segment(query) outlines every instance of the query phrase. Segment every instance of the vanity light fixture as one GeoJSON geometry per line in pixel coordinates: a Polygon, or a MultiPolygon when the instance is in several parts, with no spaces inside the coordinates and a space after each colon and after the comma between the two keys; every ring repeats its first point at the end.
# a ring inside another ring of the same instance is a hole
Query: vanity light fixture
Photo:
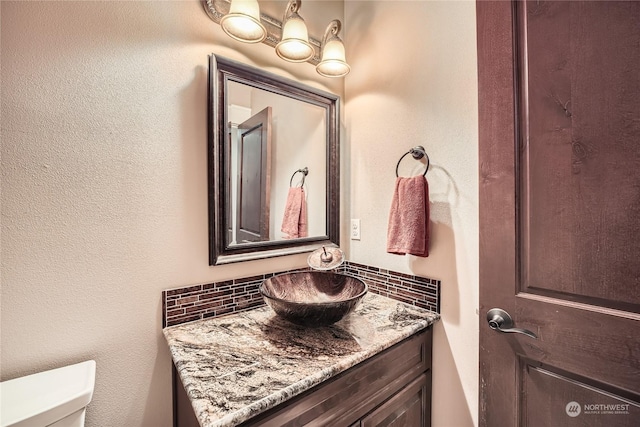
{"type": "Polygon", "coordinates": [[[276,52],[280,58],[292,62],[305,62],[314,56],[315,52],[308,39],[308,31],[305,22],[298,13],[302,0],[290,0],[284,13],[282,28],[282,34],[281,41],[275,47],[276,52]]]}
{"type": "Polygon", "coordinates": [[[264,25],[260,21],[260,12],[257,0],[232,0],[230,5],[229,12],[221,18],[220,23],[223,30],[231,37],[236,40],[248,43],[258,43],[263,41],[267,35],[267,31],[264,25]]]}
{"type": "Polygon", "coordinates": [[[305,22],[298,13],[301,6],[301,0],[289,0],[282,22],[265,14],[261,14],[257,0],[201,0],[206,13],[214,22],[218,23],[229,36],[237,40],[249,43],[255,43],[262,42],[274,48],[280,58],[293,62],[308,62],[316,66],[317,73],[326,77],[342,77],[349,73],[350,68],[345,59],[345,47],[338,34],[342,28],[340,20],[334,20],[329,24],[321,41],[309,36],[305,22]]]}
{"type": "Polygon", "coordinates": [[[326,77],[340,77],[344,76],[350,72],[350,67],[347,63],[345,57],[345,49],[343,41],[337,36],[341,29],[341,22],[338,20],[333,20],[327,27],[324,34],[321,45],[321,62],[315,67],[318,73],[326,77]]]}

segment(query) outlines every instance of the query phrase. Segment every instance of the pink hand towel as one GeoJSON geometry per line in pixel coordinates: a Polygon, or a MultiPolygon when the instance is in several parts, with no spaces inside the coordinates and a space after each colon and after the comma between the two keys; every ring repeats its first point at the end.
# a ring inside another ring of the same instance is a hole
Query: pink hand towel
{"type": "Polygon", "coordinates": [[[429,193],[427,180],[423,175],[406,178],[398,177],[396,181],[395,191],[393,196],[388,225],[387,252],[400,255],[409,254],[422,257],[428,257],[429,251],[429,193]]]}
{"type": "Polygon", "coordinates": [[[304,190],[302,187],[291,187],[289,190],[286,203],[281,230],[285,235],[284,237],[288,239],[303,237],[307,237],[307,219],[306,204],[304,190]]]}

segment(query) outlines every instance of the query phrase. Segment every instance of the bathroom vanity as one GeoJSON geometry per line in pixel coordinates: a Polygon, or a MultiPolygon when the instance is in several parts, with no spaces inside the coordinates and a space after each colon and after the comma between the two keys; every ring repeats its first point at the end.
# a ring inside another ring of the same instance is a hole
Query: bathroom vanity
{"type": "Polygon", "coordinates": [[[174,362],[174,425],[181,427],[276,426],[294,425],[365,426],[390,425],[395,420],[404,426],[430,426],[432,324],[440,318],[438,314],[369,292],[353,313],[334,325],[320,328],[309,328],[292,324],[280,318],[267,306],[235,314],[168,327],[164,331],[174,362]]]}

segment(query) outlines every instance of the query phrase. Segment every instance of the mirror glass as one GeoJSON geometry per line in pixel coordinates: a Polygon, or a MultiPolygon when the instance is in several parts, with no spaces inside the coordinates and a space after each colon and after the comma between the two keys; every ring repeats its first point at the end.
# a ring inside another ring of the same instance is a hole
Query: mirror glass
{"type": "Polygon", "coordinates": [[[230,135],[227,157],[230,161],[228,216],[230,220],[227,239],[227,246],[243,245],[261,241],[275,241],[301,237],[317,237],[327,235],[326,222],[326,112],[323,107],[272,93],[240,82],[229,82],[227,86],[228,99],[227,106],[230,135]],[[302,187],[306,201],[307,231],[303,236],[293,236],[282,229],[287,199],[290,187],[302,187]]]}
{"type": "Polygon", "coordinates": [[[303,252],[325,245],[338,245],[339,191],[338,126],[338,97],[334,95],[234,61],[212,55],[210,65],[209,132],[209,185],[210,265],[303,252]]]}

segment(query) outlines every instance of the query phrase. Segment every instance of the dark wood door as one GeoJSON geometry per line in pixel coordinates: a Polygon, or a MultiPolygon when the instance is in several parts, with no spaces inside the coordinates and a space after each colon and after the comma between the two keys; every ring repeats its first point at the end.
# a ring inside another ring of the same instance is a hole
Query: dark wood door
{"type": "Polygon", "coordinates": [[[638,426],[640,414],[640,2],[544,1],[477,1],[480,147],[480,426],[638,426]],[[512,315],[516,327],[532,331],[538,339],[517,333],[501,333],[488,327],[486,312],[499,307],[512,315]]]}
{"type": "Polygon", "coordinates": [[[236,238],[238,243],[269,240],[270,224],[271,138],[271,107],[267,107],[238,126],[239,141],[238,154],[239,161],[236,217],[236,238]]]}

